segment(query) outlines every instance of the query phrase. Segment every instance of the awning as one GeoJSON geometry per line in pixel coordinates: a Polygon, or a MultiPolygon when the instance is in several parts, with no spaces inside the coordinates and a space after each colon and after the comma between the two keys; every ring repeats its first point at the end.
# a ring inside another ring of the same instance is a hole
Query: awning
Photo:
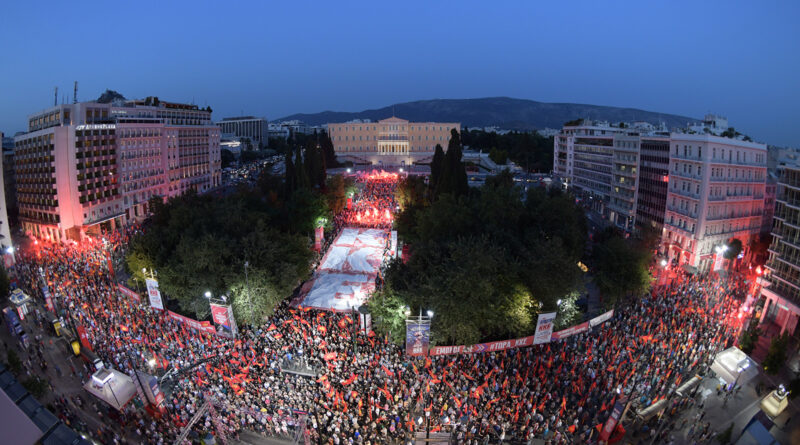
{"type": "Polygon", "coordinates": [[[84,385],[84,389],[119,411],[133,398],[137,391],[135,386],[131,377],[114,369],[109,368],[105,368],[96,372],[92,376],[84,385]]]}
{"type": "Polygon", "coordinates": [[[88,227],[102,223],[120,217],[124,215],[124,212],[120,212],[120,213],[106,217],[84,224],[84,226],[88,227]]]}
{"type": "Polygon", "coordinates": [[[736,347],[732,347],[717,354],[711,367],[718,377],[728,384],[743,385],[759,374],[758,365],[742,351],[736,347]]]}

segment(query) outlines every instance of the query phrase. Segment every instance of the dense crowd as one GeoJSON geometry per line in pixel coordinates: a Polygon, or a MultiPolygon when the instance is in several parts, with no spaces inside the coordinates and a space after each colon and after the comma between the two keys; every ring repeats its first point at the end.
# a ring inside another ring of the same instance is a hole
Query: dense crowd
{"type": "MultiPolygon", "coordinates": [[[[242,327],[238,340],[198,332],[119,292],[106,264],[108,253],[123,249],[131,230],[107,236],[106,241],[71,245],[40,243],[18,254],[22,287],[40,297],[43,282],[58,296],[56,304],[68,309],[76,324],[86,329],[89,342],[105,363],[124,372],[147,369],[151,358],[158,374],[170,368],[187,370],[179,376],[165,403],[167,414],[159,421],[141,422],[142,443],[163,443],[174,440],[206,400],[212,400],[215,414],[206,414],[194,427],[195,432],[235,435],[243,429],[280,436],[306,435],[310,443],[352,444],[404,443],[421,431],[450,433],[459,443],[480,443],[545,438],[554,443],[593,443],[618,397],[627,397],[644,407],[665,397],[673,385],[707,365],[717,351],[736,334],[741,322],[737,316],[743,287],[739,281],[682,276],[620,307],[609,321],[587,332],[546,344],[497,352],[430,357],[415,360],[405,356],[403,349],[372,333],[355,333],[355,322],[349,315],[297,309],[283,303],[262,326],[242,327]],[[282,364],[299,357],[317,372],[316,378],[281,371],[282,364]]],[[[365,182],[364,194],[354,207],[355,212],[375,207],[381,211],[393,208],[393,180],[365,182]]]]}
{"type": "Polygon", "coordinates": [[[333,219],[335,227],[357,227],[391,229],[397,207],[395,192],[399,176],[395,173],[379,172],[381,173],[360,174],[355,177],[357,186],[361,191],[354,197],[350,207],[345,209],[333,219]]]}

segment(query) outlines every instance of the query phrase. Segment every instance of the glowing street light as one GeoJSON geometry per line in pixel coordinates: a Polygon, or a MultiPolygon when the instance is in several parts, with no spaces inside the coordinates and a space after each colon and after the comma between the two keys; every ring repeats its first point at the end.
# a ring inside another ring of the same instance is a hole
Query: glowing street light
{"type": "Polygon", "coordinates": [[[432,310],[428,310],[427,313],[428,317],[432,318],[434,316],[434,312],[432,310]]]}
{"type": "Polygon", "coordinates": [[[9,254],[13,254],[14,252],[14,248],[13,246],[9,246],[6,250],[7,253],[9,254]]]}
{"type": "Polygon", "coordinates": [[[560,306],[562,302],[561,298],[560,300],[559,298],[557,301],[557,306],[561,307],[560,306]]]}
{"type": "Polygon", "coordinates": [[[207,299],[210,299],[212,294],[211,293],[210,291],[206,291],[205,294],[204,294],[207,299]]]}
{"type": "Polygon", "coordinates": [[[662,267],[666,267],[667,265],[667,261],[666,259],[662,259],[660,262],[660,264],[662,267]]]}

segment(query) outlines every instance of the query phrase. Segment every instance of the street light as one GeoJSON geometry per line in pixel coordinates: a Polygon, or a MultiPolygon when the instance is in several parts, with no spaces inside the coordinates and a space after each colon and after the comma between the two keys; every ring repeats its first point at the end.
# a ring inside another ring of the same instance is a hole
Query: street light
{"type": "Polygon", "coordinates": [[[429,318],[432,318],[434,316],[434,312],[431,310],[427,310],[427,314],[429,318]]]}
{"type": "Polygon", "coordinates": [[[13,254],[14,252],[14,248],[13,246],[9,246],[8,248],[7,246],[6,252],[9,254],[13,254]]]}
{"type": "Polygon", "coordinates": [[[667,261],[666,259],[662,259],[660,263],[660,264],[662,267],[666,267],[667,265],[667,261]]]}
{"type": "Polygon", "coordinates": [[[561,298],[560,300],[559,298],[557,301],[557,306],[561,307],[560,306],[562,302],[561,298]]]}
{"type": "Polygon", "coordinates": [[[212,295],[210,291],[206,291],[204,295],[205,295],[205,298],[210,299],[212,295]]]}

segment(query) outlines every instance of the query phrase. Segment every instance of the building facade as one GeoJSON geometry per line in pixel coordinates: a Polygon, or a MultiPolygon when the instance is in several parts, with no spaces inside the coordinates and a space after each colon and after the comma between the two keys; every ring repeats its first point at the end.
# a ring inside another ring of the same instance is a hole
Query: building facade
{"type": "Polygon", "coordinates": [[[253,149],[266,148],[268,145],[270,135],[269,128],[269,124],[266,118],[258,118],[250,116],[225,118],[216,124],[219,126],[222,133],[232,134],[242,139],[248,139],[252,142],[253,149]]]}
{"type": "Polygon", "coordinates": [[[554,173],[593,211],[623,230],[630,231],[634,229],[639,181],[638,169],[641,137],[637,130],[610,126],[606,123],[588,121],[565,126],[554,139],[554,173]]]}
{"type": "Polygon", "coordinates": [[[669,136],[642,136],[640,145],[639,188],[636,216],[636,225],[640,230],[661,234],[663,228],[667,197],[669,174],[669,164],[670,142],[669,136]]]}
{"type": "Polygon", "coordinates": [[[758,281],[762,284],[761,295],[766,299],[760,320],[773,322],[781,326],[781,332],[795,333],[800,312],[800,167],[793,166],[783,169],[778,185],[772,233],[772,242],[769,249],[769,259],[766,265],[768,273],[758,281]]]}
{"type": "Polygon", "coordinates": [[[453,128],[460,133],[460,123],[411,122],[395,117],[375,122],[330,123],[326,125],[337,157],[341,161],[350,161],[356,164],[399,166],[430,162],[438,143],[446,152],[453,128]]]}
{"type": "Polygon", "coordinates": [[[711,270],[712,266],[721,267],[721,255],[716,251],[735,237],[742,242],[746,255],[750,241],[760,233],[764,209],[767,145],[710,135],[672,133],[670,139],[670,155],[669,182],[662,243],[665,255],[680,265],[703,272],[711,270]]]}
{"type": "Polygon", "coordinates": [[[148,201],[152,198],[166,199],[193,190],[202,193],[220,185],[219,128],[211,122],[211,112],[192,105],[164,102],[130,101],[121,106],[89,102],[57,106],[33,115],[29,119],[28,132],[15,137],[15,167],[20,224],[27,234],[55,241],[75,240],[145,217],[149,211],[148,201]]]}
{"type": "MultiPolygon", "coordinates": [[[[8,213],[7,203],[5,191],[7,186],[5,180],[5,173],[6,169],[5,162],[6,160],[4,155],[0,160],[1,165],[0,172],[0,184],[3,184],[4,188],[3,193],[0,193],[0,255],[5,252],[8,247],[12,247],[12,242],[10,228],[10,223],[8,213]]],[[[3,140],[3,133],[0,131],[0,140],[3,140]]]]}

